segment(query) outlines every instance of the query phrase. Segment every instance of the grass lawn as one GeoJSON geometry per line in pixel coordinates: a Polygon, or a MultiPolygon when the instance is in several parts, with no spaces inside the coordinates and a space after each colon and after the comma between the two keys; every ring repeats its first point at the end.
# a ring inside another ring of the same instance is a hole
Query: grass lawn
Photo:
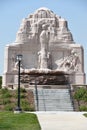
{"type": "Polygon", "coordinates": [[[84,116],[87,117],[87,113],[85,113],[84,116]]]}
{"type": "Polygon", "coordinates": [[[12,112],[0,112],[0,130],[41,130],[38,120],[36,115],[31,113],[25,113],[15,114],[12,112]]]}

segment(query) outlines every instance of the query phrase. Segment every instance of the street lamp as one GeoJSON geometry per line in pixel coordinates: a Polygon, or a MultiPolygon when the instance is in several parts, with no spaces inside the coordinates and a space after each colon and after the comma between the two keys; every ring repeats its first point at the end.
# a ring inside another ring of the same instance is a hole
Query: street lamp
{"type": "Polygon", "coordinates": [[[20,106],[20,64],[22,59],[22,55],[20,54],[18,54],[16,58],[18,62],[18,97],[17,106],[15,110],[15,111],[19,112],[23,111],[22,110],[20,106]]]}
{"type": "Polygon", "coordinates": [[[35,87],[36,97],[37,107],[37,111],[39,111],[39,105],[38,94],[37,85],[36,76],[35,78],[35,87]]]}

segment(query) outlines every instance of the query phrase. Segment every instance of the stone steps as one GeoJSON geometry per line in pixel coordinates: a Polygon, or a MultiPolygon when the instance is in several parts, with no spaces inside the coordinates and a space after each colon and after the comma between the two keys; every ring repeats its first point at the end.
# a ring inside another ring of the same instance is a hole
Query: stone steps
{"type": "Polygon", "coordinates": [[[34,89],[33,93],[34,91],[34,97],[36,110],[38,109],[40,111],[73,111],[73,107],[70,97],[69,90],[67,89],[48,89],[38,88],[37,94],[38,96],[36,99],[36,94],[34,89]]]}

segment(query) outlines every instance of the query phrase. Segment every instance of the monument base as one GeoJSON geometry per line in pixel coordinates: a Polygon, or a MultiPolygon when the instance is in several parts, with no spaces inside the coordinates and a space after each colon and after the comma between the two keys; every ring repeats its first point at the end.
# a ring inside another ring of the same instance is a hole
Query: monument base
{"type": "Polygon", "coordinates": [[[68,82],[69,77],[68,79],[68,74],[63,71],[55,70],[30,70],[27,72],[22,72],[21,75],[21,82],[24,83],[34,84],[36,82],[37,85],[63,85],[68,84],[69,80],[68,82]]]}

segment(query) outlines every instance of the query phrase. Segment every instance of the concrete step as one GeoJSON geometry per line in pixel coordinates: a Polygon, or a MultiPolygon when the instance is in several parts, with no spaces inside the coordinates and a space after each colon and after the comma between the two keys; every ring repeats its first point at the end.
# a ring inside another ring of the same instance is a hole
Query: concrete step
{"type": "Polygon", "coordinates": [[[36,109],[37,111],[37,106],[39,110],[40,111],[65,111],[63,110],[68,111],[73,111],[73,107],[70,97],[69,90],[67,89],[46,89],[38,88],[38,94],[37,92],[38,98],[38,102],[37,100],[35,90],[33,91],[34,93],[34,97],[36,109]],[[38,103],[38,106],[37,105],[38,103]]]}

